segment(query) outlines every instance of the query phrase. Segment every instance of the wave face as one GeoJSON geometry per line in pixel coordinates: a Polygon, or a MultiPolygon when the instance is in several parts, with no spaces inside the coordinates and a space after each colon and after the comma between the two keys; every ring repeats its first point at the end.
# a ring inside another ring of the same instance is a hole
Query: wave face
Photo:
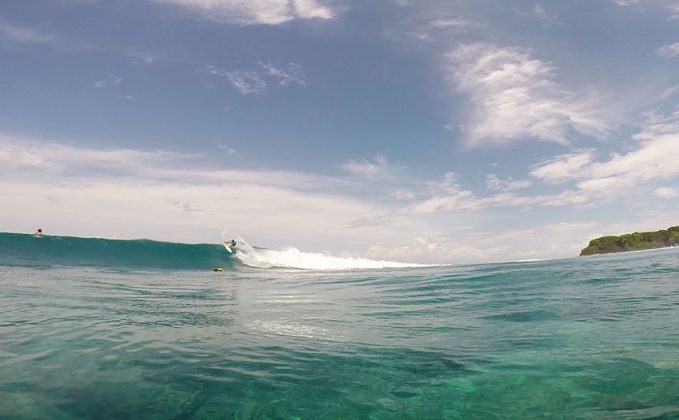
{"type": "Polygon", "coordinates": [[[306,253],[294,248],[281,251],[252,247],[243,238],[236,236],[238,245],[236,254],[229,254],[222,244],[188,244],[164,242],[148,240],[119,240],[62,236],[50,236],[36,237],[26,234],[0,233],[0,265],[33,267],[40,266],[83,266],[127,268],[132,269],[175,269],[208,270],[221,266],[224,270],[231,270],[243,265],[255,268],[285,268],[315,270],[339,270],[417,267],[422,265],[357,258],[344,258],[328,256],[318,253],[306,253]]]}
{"type": "Polygon", "coordinates": [[[118,240],[95,238],[84,238],[64,236],[50,236],[36,237],[26,234],[0,233],[0,265],[36,267],[45,266],[88,266],[139,269],[173,269],[206,270],[216,267],[233,268],[235,264],[234,258],[228,254],[222,245],[214,244],[187,244],[163,242],[148,240],[118,240]]]}

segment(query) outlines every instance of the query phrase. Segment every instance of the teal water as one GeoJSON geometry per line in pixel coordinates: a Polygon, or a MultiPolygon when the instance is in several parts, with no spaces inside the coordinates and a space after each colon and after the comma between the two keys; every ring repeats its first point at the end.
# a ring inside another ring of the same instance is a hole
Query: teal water
{"type": "Polygon", "coordinates": [[[233,259],[221,244],[188,244],[164,242],[148,240],[117,240],[97,238],[84,238],[64,236],[50,236],[36,237],[26,234],[0,233],[0,265],[44,267],[57,265],[101,267],[171,269],[183,270],[190,269],[199,270],[217,267],[232,267],[234,263],[233,259]]]}
{"type": "Polygon", "coordinates": [[[48,263],[40,253],[21,260],[0,245],[0,350],[0,418],[63,419],[85,418],[368,419],[502,419],[506,418],[679,419],[679,249],[536,262],[396,269],[325,271],[251,268],[235,262],[226,272],[160,267],[124,267],[122,263],[99,266],[48,263]]]}

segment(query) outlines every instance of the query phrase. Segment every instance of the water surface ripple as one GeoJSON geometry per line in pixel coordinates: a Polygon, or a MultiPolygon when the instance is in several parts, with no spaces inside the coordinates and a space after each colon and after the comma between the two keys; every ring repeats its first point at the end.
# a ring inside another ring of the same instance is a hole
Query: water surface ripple
{"type": "Polygon", "coordinates": [[[259,270],[243,267],[230,272],[101,270],[94,268],[0,266],[0,418],[70,419],[75,418],[363,418],[367,419],[482,418],[590,418],[594,419],[679,418],[679,250],[671,250],[553,261],[364,271],[315,272],[294,270],[259,270]]]}

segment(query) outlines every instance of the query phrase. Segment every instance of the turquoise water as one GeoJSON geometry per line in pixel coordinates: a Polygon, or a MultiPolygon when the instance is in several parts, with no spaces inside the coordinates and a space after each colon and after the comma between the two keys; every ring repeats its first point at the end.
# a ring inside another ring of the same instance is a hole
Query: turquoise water
{"type": "Polygon", "coordinates": [[[94,267],[86,263],[91,254],[68,256],[76,263],[56,265],[49,249],[20,258],[7,237],[0,245],[0,410],[0,418],[71,419],[75,418],[398,419],[592,418],[599,419],[679,419],[679,249],[611,255],[552,261],[441,267],[329,271],[251,268],[232,259],[225,273],[195,268],[195,260],[210,266],[212,257],[199,256],[186,266],[124,266],[124,257],[102,257],[94,267]]]}
{"type": "Polygon", "coordinates": [[[199,270],[217,267],[233,267],[233,257],[227,253],[222,244],[187,244],[163,242],[147,240],[116,240],[96,238],[85,238],[62,236],[50,236],[36,237],[26,234],[0,233],[0,265],[14,265],[40,267],[58,265],[130,268],[177,269],[181,270],[192,269],[199,270]]]}

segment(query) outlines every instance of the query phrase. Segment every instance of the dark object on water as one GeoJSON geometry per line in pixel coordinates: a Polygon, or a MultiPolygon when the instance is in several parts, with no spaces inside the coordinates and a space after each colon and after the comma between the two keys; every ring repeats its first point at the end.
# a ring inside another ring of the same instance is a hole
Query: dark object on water
{"type": "Polygon", "coordinates": [[[216,272],[220,272],[224,271],[222,267],[217,267],[212,270],[216,272]]]}

